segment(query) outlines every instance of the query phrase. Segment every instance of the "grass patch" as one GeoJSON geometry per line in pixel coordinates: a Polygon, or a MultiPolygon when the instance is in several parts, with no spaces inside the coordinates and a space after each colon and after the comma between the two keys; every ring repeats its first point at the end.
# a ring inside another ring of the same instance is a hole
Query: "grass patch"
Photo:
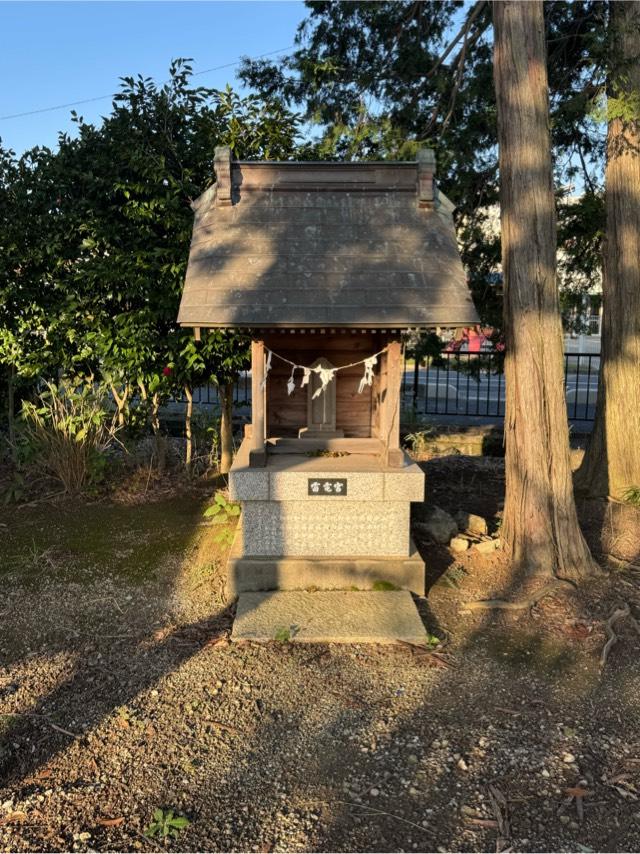
{"type": "Polygon", "coordinates": [[[203,501],[183,496],[146,504],[128,505],[82,502],[74,500],[54,506],[43,505],[23,509],[13,517],[0,541],[0,577],[18,575],[22,583],[37,582],[41,576],[84,583],[106,573],[124,577],[133,582],[142,582],[154,577],[163,561],[170,556],[183,555],[195,544],[201,518],[203,501]]]}
{"type": "Polygon", "coordinates": [[[377,591],[396,591],[402,589],[388,581],[384,580],[379,580],[374,582],[372,586],[372,590],[377,591]]]}

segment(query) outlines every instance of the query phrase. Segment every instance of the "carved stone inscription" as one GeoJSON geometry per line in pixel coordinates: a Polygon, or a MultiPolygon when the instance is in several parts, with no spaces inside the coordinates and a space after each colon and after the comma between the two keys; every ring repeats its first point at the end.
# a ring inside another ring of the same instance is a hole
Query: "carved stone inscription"
{"type": "Polygon", "coordinates": [[[347,496],[347,478],[308,478],[308,496],[347,496]]]}

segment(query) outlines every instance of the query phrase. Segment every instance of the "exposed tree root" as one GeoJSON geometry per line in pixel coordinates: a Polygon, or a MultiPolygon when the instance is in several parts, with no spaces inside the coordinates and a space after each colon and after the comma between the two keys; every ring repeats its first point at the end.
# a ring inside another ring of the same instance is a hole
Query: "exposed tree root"
{"type": "Polygon", "coordinates": [[[600,663],[601,670],[604,668],[610,651],[619,638],[613,627],[619,621],[628,618],[639,635],[640,635],[640,625],[636,619],[631,615],[630,604],[624,603],[621,607],[615,608],[607,620],[604,627],[608,638],[604,646],[601,654],[600,663]]]}
{"type": "Polygon", "coordinates": [[[478,600],[464,603],[460,610],[463,611],[494,610],[517,611],[526,610],[536,604],[543,598],[556,592],[560,589],[575,591],[574,585],[569,582],[558,578],[532,592],[523,598],[513,601],[498,599],[478,600]]]}

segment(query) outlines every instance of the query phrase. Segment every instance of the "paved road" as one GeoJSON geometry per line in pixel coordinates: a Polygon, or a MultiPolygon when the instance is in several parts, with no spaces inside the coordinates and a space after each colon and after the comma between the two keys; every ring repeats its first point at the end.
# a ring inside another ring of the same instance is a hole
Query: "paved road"
{"type": "MultiPolygon", "coordinates": [[[[463,414],[492,416],[504,414],[505,392],[505,384],[503,375],[484,372],[476,379],[467,374],[443,370],[439,371],[431,369],[428,373],[423,367],[419,374],[417,401],[417,409],[431,413],[463,414]]],[[[581,419],[589,419],[593,418],[597,396],[598,373],[589,374],[583,375],[569,374],[566,379],[565,393],[570,417],[581,419]]],[[[408,369],[405,373],[405,403],[410,406],[414,400],[413,391],[414,371],[408,369]]]]}

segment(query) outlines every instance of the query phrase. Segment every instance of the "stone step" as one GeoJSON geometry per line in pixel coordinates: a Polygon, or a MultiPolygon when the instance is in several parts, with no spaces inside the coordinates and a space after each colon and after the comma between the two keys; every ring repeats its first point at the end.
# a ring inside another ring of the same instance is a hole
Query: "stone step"
{"type": "Polygon", "coordinates": [[[307,643],[393,643],[399,640],[418,644],[427,642],[427,633],[410,593],[406,591],[273,591],[240,593],[231,637],[233,641],[245,640],[260,641],[286,640],[307,643]]]}
{"type": "Polygon", "coordinates": [[[384,448],[383,442],[375,438],[333,438],[315,437],[311,438],[275,437],[267,440],[269,454],[307,454],[321,451],[328,452],[345,453],[351,455],[363,454],[372,455],[381,454],[384,448]]]}
{"type": "Polygon", "coordinates": [[[305,590],[312,587],[321,590],[345,590],[351,592],[354,587],[367,592],[375,585],[385,584],[408,590],[420,595],[425,595],[425,565],[414,543],[410,541],[409,556],[397,556],[301,557],[268,556],[264,557],[247,556],[243,554],[243,543],[242,532],[239,525],[227,564],[227,598],[231,600],[241,593],[274,590],[305,590]]]}

